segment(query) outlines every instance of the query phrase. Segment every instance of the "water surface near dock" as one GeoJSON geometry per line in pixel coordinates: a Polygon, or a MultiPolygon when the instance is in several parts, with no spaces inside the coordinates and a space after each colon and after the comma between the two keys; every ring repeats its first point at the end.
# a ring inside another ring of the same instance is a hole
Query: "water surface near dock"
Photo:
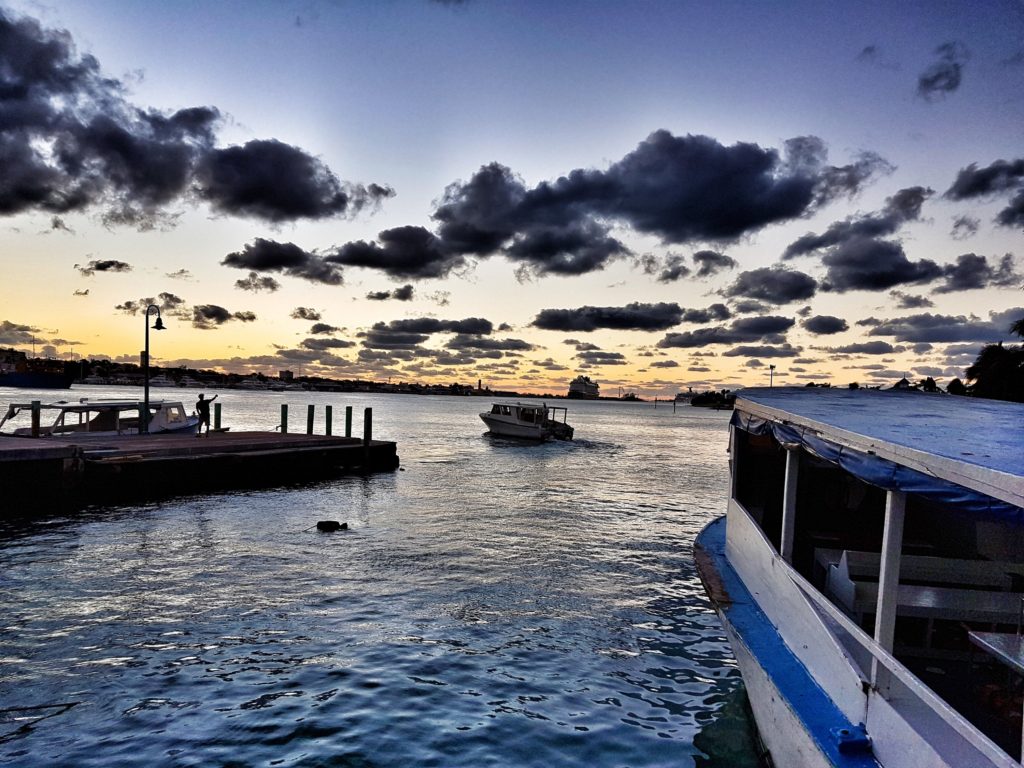
{"type": "MultiPolygon", "coordinates": [[[[359,420],[363,407],[373,406],[374,436],[398,442],[402,472],[346,477],[310,486],[182,497],[146,505],[90,508],[72,515],[0,522],[0,765],[126,765],[576,766],[749,765],[738,673],[691,564],[691,541],[705,523],[725,510],[728,413],[661,404],[569,402],[576,441],[531,445],[487,437],[477,414],[491,403],[480,398],[221,391],[225,425],[237,429],[272,429],[285,401],[304,431],[306,403],[317,403],[317,431],[322,431],[323,405],[333,404],[335,418],[352,404],[359,420]],[[324,518],[348,522],[349,531],[326,535],[309,529],[324,518]]],[[[56,397],[134,396],[138,391],[77,388],[56,397]]],[[[154,394],[193,403],[196,392],[169,390],[154,394]]]]}

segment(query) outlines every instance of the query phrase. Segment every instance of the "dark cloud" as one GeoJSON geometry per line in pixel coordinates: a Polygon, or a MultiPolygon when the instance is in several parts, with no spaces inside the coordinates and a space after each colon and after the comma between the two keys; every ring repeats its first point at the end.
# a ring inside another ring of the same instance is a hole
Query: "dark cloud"
{"type": "Polygon", "coordinates": [[[811,333],[819,335],[829,335],[848,330],[849,326],[846,320],[834,316],[822,315],[818,315],[813,317],[808,318],[802,322],[803,327],[811,333]]]}
{"type": "Polygon", "coordinates": [[[774,344],[784,343],[783,334],[795,324],[794,319],[778,316],[767,315],[756,317],[737,318],[728,326],[718,326],[680,333],[669,333],[656,345],[661,348],[679,347],[684,348],[702,347],[712,344],[731,344],[764,341],[774,344]]]}
{"type": "Polygon", "coordinates": [[[8,320],[0,321],[0,344],[18,345],[33,343],[36,339],[40,329],[31,326],[13,323],[8,320]]]}
{"type": "Polygon", "coordinates": [[[306,349],[316,351],[323,351],[332,349],[347,348],[355,346],[354,342],[346,340],[329,338],[307,338],[302,342],[301,346],[306,349]]]}
{"type": "Polygon", "coordinates": [[[954,316],[925,313],[880,321],[867,333],[871,336],[893,336],[897,341],[914,343],[919,342],[941,343],[948,342],[976,342],[993,343],[1014,338],[1009,332],[1010,325],[1024,316],[1024,308],[1017,307],[1001,312],[990,312],[988,321],[972,316],[954,316]]]}
{"type": "Polygon", "coordinates": [[[414,295],[414,287],[410,284],[407,284],[395,289],[391,292],[392,298],[399,301],[410,301],[414,295]]]}
{"type": "Polygon", "coordinates": [[[363,346],[369,349],[382,349],[387,350],[396,349],[415,350],[434,333],[452,333],[473,336],[484,336],[493,332],[493,325],[490,321],[480,318],[470,318],[454,321],[431,318],[413,318],[390,321],[390,323],[379,322],[373,325],[370,330],[363,333],[363,346]]]}
{"type": "Polygon", "coordinates": [[[462,255],[451,253],[440,240],[422,226],[404,226],[380,232],[378,236],[380,243],[369,243],[361,240],[347,243],[325,257],[327,263],[378,269],[393,277],[417,279],[443,277],[456,268],[464,266],[466,262],[462,255]]]}
{"type": "Polygon", "coordinates": [[[325,164],[300,149],[276,140],[252,140],[244,145],[208,150],[196,167],[196,190],[199,197],[207,201],[215,212],[238,216],[251,217],[277,223],[302,219],[323,219],[357,211],[395,194],[390,188],[374,185],[365,186],[342,183],[325,164]]]}
{"type": "Polygon", "coordinates": [[[183,268],[173,272],[169,273],[165,273],[165,276],[170,279],[190,280],[193,276],[189,270],[183,268]]]}
{"type": "Polygon", "coordinates": [[[191,313],[186,308],[184,299],[168,292],[162,292],[156,297],[145,297],[136,301],[130,300],[114,306],[119,311],[133,315],[145,311],[151,305],[157,306],[163,314],[168,314],[183,317],[192,317],[191,313]]]}
{"type": "Polygon", "coordinates": [[[691,270],[685,263],[683,257],[677,254],[671,254],[665,257],[663,264],[657,278],[658,281],[665,283],[674,282],[691,274],[691,270]]]}
{"type": "Polygon", "coordinates": [[[990,265],[987,258],[968,252],[957,257],[956,264],[943,266],[944,283],[935,289],[934,293],[945,293],[990,287],[1014,287],[1022,284],[1022,275],[1016,271],[1012,254],[1004,254],[997,267],[990,265]]]}
{"type": "Polygon", "coordinates": [[[853,290],[879,291],[905,284],[927,283],[941,276],[943,270],[935,262],[925,259],[915,262],[908,260],[900,243],[869,238],[854,238],[829,251],[821,260],[827,268],[826,278],[821,289],[841,292],[853,290]]]}
{"type": "Polygon", "coordinates": [[[997,223],[1003,226],[1017,228],[1024,228],[1024,188],[1019,193],[1012,198],[1010,204],[999,213],[996,218],[997,223]]]}
{"type": "Polygon", "coordinates": [[[544,309],[536,316],[531,324],[536,327],[547,330],[591,332],[599,329],[656,331],[670,328],[682,322],[683,309],[676,303],[662,303],[652,304],[632,303],[622,307],[601,307],[585,306],[575,309],[544,309]]]}
{"type": "Polygon", "coordinates": [[[534,345],[519,339],[497,339],[472,335],[458,334],[445,345],[447,348],[474,351],[531,351],[535,349],[534,345]]]}
{"type": "Polygon", "coordinates": [[[230,253],[221,261],[222,265],[259,272],[276,272],[305,279],[312,282],[334,285],[341,285],[343,280],[340,270],[336,265],[329,263],[315,253],[308,252],[291,243],[282,243],[257,237],[251,244],[247,244],[242,251],[230,253]]]}
{"type": "Polygon", "coordinates": [[[337,327],[326,323],[318,322],[312,325],[309,332],[315,335],[324,335],[336,333],[341,329],[337,327]]]}
{"type": "Polygon", "coordinates": [[[583,367],[617,365],[626,365],[627,361],[622,353],[602,351],[585,351],[577,353],[575,357],[584,363],[583,367]]]}
{"type": "Polygon", "coordinates": [[[703,309],[685,309],[682,314],[681,321],[698,324],[703,324],[728,319],[733,315],[727,306],[721,303],[715,303],[703,309]]]}
{"type": "Polygon", "coordinates": [[[969,58],[969,52],[963,44],[953,41],[939,46],[934,53],[939,59],[932,64],[919,76],[917,90],[918,95],[928,101],[935,101],[957,90],[961,85],[964,66],[969,58]]]}
{"type": "MultiPolygon", "coordinates": [[[[377,244],[358,241],[341,246],[329,260],[342,264],[381,269],[393,275],[415,278],[443,276],[470,257],[484,258],[501,254],[520,265],[516,275],[576,275],[602,269],[611,261],[631,254],[627,247],[609,233],[614,224],[659,237],[664,243],[734,241],[770,224],[798,217],[840,195],[855,194],[869,179],[891,167],[875,155],[863,154],[847,167],[828,166],[825,144],[814,136],[787,141],[784,154],[746,142],[726,147],[708,136],[675,136],[664,130],[655,132],[606,170],[576,169],[555,180],[529,188],[508,168],[495,162],[481,168],[469,180],[448,185],[433,214],[437,234],[420,227],[404,227],[382,233],[377,244]]],[[[736,263],[711,250],[694,257],[704,277],[736,263]]],[[[685,269],[679,260],[669,260],[664,269],[666,282],[681,277],[685,269]]],[[[652,262],[641,260],[648,271],[652,262]]]]}
{"type": "Polygon", "coordinates": [[[871,355],[892,354],[898,350],[887,342],[877,341],[866,342],[856,343],[838,347],[829,348],[830,352],[838,354],[866,354],[871,355]]]}
{"type": "Polygon", "coordinates": [[[321,319],[321,313],[313,308],[301,307],[302,306],[296,308],[291,312],[290,317],[294,319],[300,319],[304,320],[317,321],[321,319]]]}
{"type": "Polygon", "coordinates": [[[2,10],[0,16],[0,87],[3,131],[0,135],[0,215],[38,210],[57,215],[99,207],[106,225],[134,225],[144,229],[177,220],[167,207],[195,198],[208,200],[215,211],[257,217],[273,222],[342,215],[392,193],[388,188],[341,183],[321,161],[292,146],[274,141],[253,141],[241,147],[214,148],[221,115],[213,106],[192,107],[170,112],[139,108],[127,101],[125,84],[103,74],[95,57],[79,54],[68,32],[43,28],[37,21],[2,10]]]}
{"type": "Polygon", "coordinates": [[[691,257],[698,268],[696,276],[702,278],[713,276],[725,270],[734,268],[739,265],[736,260],[724,254],[710,250],[703,250],[695,252],[691,257]]]}
{"type": "Polygon", "coordinates": [[[964,240],[973,236],[978,232],[980,225],[979,219],[965,215],[961,215],[954,219],[951,231],[951,237],[956,240],[964,240]]]}
{"type": "Polygon", "coordinates": [[[89,294],[89,289],[80,290],[76,289],[73,293],[73,295],[78,296],[88,296],[89,294]]]}
{"type": "Polygon", "coordinates": [[[741,273],[733,283],[723,291],[723,295],[730,297],[740,297],[762,301],[766,303],[775,305],[788,303],[793,301],[809,299],[815,295],[818,285],[816,280],[803,272],[775,266],[768,268],[759,268],[741,273]]]}
{"type": "Polygon", "coordinates": [[[50,232],[61,231],[72,235],[74,232],[61,217],[57,216],[51,217],[50,232]]]}
{"type": "Polygon", "coordinates": [[[661,361],[655,361],[650,364],[650,368],[674,368],[679,367],[679,363],[673,360],[665,360],[661,361]]]}
{"type": "Polygon", "coordinates": [[[926,296],[921,296],[909,294],[897,290],[893,290],[888,293],[896,302],[897,308],[903,309],[926,308],[934,306],[934,302],[926,296]]]}
{"type": "Polygon", "coordinates": [[[269,292],[276,292],[281,286],[279,282],[272,277],[268,276],[261,276],[256,272],[250,272],[246,278],[235,281],[235,287],[239,289],[254,292],[266,291],[269,292]]]}
{"type": "Polygon", "coordinates": [[[208,305],[197,305],[192,308],[192,326],[198,329],[206,330],[214,329],[227,322],[234,320],[245,322],[251,322],[256,320],[255,314],[249,311],[232,312],[220,306],[212,304],[208,305]]]}
{"type": "Polygon", "coordinates": [[[780,346],[765,346],[761,345],[757,346],[741,345],[730,349],[723,352],[722,355],[728,357],[757,357],[780,358],[795,358],[802,352],[801,348],[792,346],[788,344],[784,344],[780,346]]]}
{"type": "Polygon", "coordinates": [[[98,272],[116,272],[120,273],[129,272],[133,269],[131,265],[125,262],[117,260],[92,260],[84,265],[75,264],[74,267],[84,276],[91,276],[98,272]]]}
{"type": "Polygon", "coordinates": [[[824,233],[816,234],[810,233],[799,238],[785,249],[782,258],[786,260],[843,244],[855,240],[871,239],[894,234],[905,223],[919,219],[922,206],[925,200],[933,194],[933,190],[917,186],[903,189],[887,199],[884,208],[879,212],[873,214],[854,217],[831,224],[824,233]]]}
{"type": "Polygon", "coordinates": [[[944,196],[957,201],[989,196],[1017,189],[1024,180],[1024,158],[1010,161],[998,160],[986,167],[980,168],[973,163],[959,171],[956,179],[944,196]]]}
{"type": "Polygon", "coordinates": [[[732,302],[732,308],[735,313],[740,314],[764,314],[771,311],[772,307],[764,303],[750,299],[740,299],[732,302]]]}

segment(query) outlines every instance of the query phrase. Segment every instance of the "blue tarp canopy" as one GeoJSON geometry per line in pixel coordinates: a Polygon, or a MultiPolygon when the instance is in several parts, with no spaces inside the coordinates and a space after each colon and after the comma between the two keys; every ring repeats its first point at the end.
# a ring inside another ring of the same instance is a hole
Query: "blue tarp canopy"
{"type": "Polygon", "coordinates": [[[867,483],[883,489],[913,494],[962,512],[1024,525],[1024,509],[951,482],[823,438],[813,429],[772,421],[738,410],[733,413],[731,425],[752,434],[770,435],[780,444],[800,446],[816,457],[837,465],[850,474],[867,483]]]}

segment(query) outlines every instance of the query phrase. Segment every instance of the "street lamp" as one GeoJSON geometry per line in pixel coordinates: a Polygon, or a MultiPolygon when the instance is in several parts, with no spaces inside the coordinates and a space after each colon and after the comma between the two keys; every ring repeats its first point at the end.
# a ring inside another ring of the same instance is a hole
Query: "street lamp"
{"type": "Polygon", "coordinates": [[[157,319],[151,328],[162,331],[165,327],[162,321],[159,307],[154,304],[149,304],[144,313],[145,339],[145,347],[142,355],[144,372],[144,404],[143,413],[140,414],[139,427],[140,434],[149,434],[148,424],[150,416],[149,409],[149,320],[152,310],[156,310],[157,319]]]}
{"type": "Polygon", "coordinates": [[[770,387],[774,386],[773,385],[773,381],[774,371],[776,367],[776,365],[772,364],[769,365],[770,373],[770,387]]]}

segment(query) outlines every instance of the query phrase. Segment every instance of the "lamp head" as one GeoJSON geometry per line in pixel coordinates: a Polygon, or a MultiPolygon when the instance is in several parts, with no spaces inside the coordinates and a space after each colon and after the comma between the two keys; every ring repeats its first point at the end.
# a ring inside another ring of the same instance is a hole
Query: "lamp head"
{"type": "Polygon", "coordinates": [[[158,316],[155,322],[152,327],[155,330],[164,330],[165,327],[160,316],[158,316]]]}

